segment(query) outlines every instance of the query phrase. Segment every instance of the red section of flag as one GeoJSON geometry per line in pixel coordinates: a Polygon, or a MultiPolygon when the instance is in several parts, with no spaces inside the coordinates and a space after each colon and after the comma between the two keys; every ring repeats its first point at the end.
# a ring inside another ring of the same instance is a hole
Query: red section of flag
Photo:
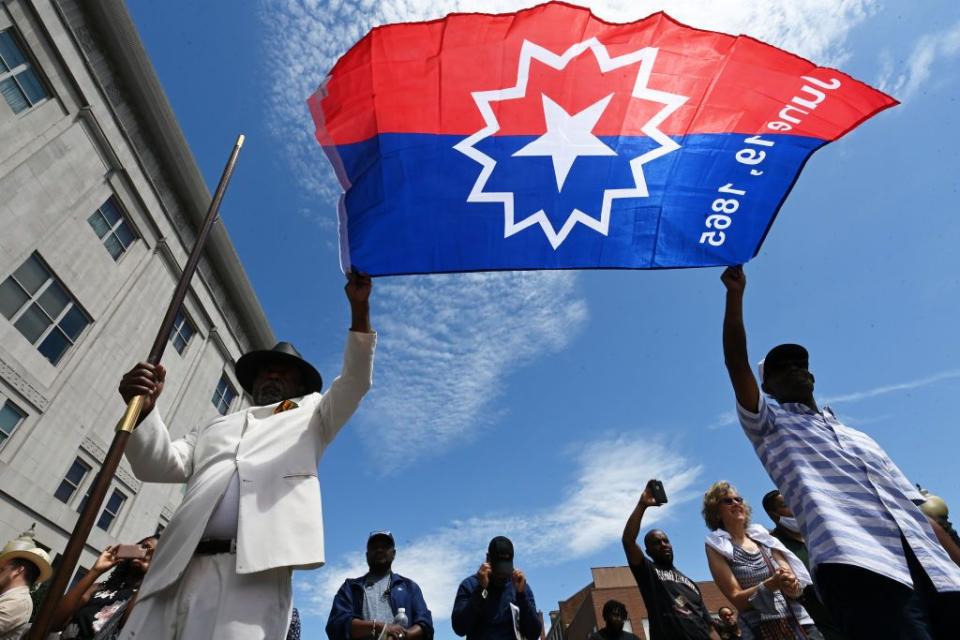
{"type": "MultiPolygon", "coordinates": [[[[648,87],[689,97],[684,106],[668,117],[660,129],[671,136],[692,133],[781,133],[833,140],[883,108],[897,104],[894,99],[838,71],[819,67],[809,61],[753,39],[689,28],[661,12],[630,24],[611,24],[594,17],[588,9],[555,1],[510,15],[456,14],[430,22],[390,25],[374,29],[337,62],[328,80],[308,101],[323,146],[360,142],[383,133],[472,134],[485,126],[471,93],[508,88],[516,85],[520,52],[525,40],[559,55],[576,44],[596,37],[612,58],[650,47],[658,49],[648,87]],[[818,103],[820,93],[833,97],[818,103]]],[[[593,53],[586,50],[559,72],[537,61],[531,63],[528,90],[524,98],[496,103],[496,115],[502,127],[495,135],[540,135],[545,131],[540,94],[548,95],[573,113],[612,93],[614,97],[593,132],[597,135],[642,135],[639,129],[662,105],[630,97],[639,63],[601,73],[593,53]]]]}

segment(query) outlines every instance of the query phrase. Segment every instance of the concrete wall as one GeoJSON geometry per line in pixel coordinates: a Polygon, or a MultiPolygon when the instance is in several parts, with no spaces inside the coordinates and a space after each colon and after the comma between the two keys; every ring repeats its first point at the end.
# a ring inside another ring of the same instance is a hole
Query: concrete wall
{"type": "MultiPolygon", "coordinates": [[[[113,427],[124,410],[116,389],[120,374],[147,353],[195,234],[195,224],[164,160],[155,155],[145,116],[128,100],[122,77],[113,68],[126,52],[105,46],[79,0],[8,0],[0,3],[0,29],[15,29],[52,97],[17,115],[0,99],[0,283],[34,253],[38,253],[92,321],[57,365],[53,365],[5,318],[0,315],[0,405],[9,400],[28,415],[9,440],[0,445],[0,544],[37,522],[38,541],[61,552],[77,517],[76,508],[89,486],[113,436],[113,427]],[[138,238],[116,262],[86,220],[109,197],[115,198],[138,238]],[[55,498],[53,493],[78,455],[94,467],[67,505],[55,498]]],[[[170,345],[163,360],[169,376],[159,405],[175,437],[217,413],[210,399],[223,373],[233,380],[233,363],[246,349],[266,347],[264,336],[272,337],[258,303],[235,298],[214,265],[236,258],[230,246],[227,256],[207,254],[183,308],[197,332],[181,355],[170,345]]],[[[99,549],[116,542],[134,542],[166,522],[182,496],[180,486],[139,483],[124,462],[113,484],[129,497],[107,533],[95,526],[80,565],[89,566],[99,549]]],[[[241,394],[231,409],[240,408],[246,401],[241,394]]]]}

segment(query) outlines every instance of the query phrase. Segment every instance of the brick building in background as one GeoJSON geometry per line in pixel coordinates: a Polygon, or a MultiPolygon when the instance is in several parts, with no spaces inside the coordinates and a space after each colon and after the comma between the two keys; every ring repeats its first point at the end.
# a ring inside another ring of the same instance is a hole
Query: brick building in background
{"type": "MultiPolygon", "coordinates": [[[[211,197],[122,0],[0,0],[0,544],[36,523],[37,541],[56,555],[62,551],[124,408],[116,390],[121,373],[146,356],[211,197]]],[[[164,356],[168,382],[159,405],[176,438],[197,423],[248,404],[234,377],[233,364],[244,351],[272,346],[275,337],[222,224],[215,226],[164,356]]],[[[108,544],[134,542],[165,525],[182,497],[180,485],[141,484],[122,462],[80,560],[83,568],[108,544]]],[[[224,139],[224,160],[233,141],[224,139]]],[[[223,213],[229,216],[229,195],[223,213]]]]}
{"type": "MultiPolygon", "coordinates": [[[[603,604],[612,598],[626,604],[628,619],[624,627],[644,640],[649,638],[649,623],[647,609],[629,567],[600,567],[591,569],[593,581],[565,600],[558,603],[559,609],[550,612],[550,628],[546,640],[585,640],[594,631],[603,625],[602,612],[603,604]]],[[[715,619],[719,607],[731,605],[712,581],[696,582],[703,595],[706,606],[715,619]]]]}

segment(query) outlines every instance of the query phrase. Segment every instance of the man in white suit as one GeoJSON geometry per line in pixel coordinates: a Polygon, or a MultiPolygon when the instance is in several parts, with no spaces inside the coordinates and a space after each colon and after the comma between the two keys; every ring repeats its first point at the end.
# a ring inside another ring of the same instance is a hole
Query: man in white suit
{"type": "Polygon", "coordinates": [[[126,402],[135,395],[147,396],[142,421],[130,438],[125,454],[138,478],[148,482],[187,483],[183,499],[162,537],[121,638],[125,640],[282,640],[286,633],[292,605],[291,570],[318,567],[324,563],[322,515],[317,466],[323,451],[356,409],[371,384],[373,355],[376,339],[369,322],[369,296],[372,285],[369,276],[351,272],[345,289],[352,313],[342,372],[322,396],[320,375],[287,343],[279,343],[273,350],[251,352],[240,358],[235,369],[239,383],[253,397],[254,406],[216,419],[195,429],[174,442],[154,405],[163,388],[164,368],[141,363],[124,376],[118,389],[126,402]]]}

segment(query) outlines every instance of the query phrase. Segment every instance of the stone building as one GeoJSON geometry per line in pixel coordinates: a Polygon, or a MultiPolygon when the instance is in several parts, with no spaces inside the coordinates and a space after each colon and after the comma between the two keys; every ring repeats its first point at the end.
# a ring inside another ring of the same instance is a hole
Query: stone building
{"type": "MultiPolygon", "coordinates": [[[[550,612],[550,628],[546,635],[546,640],[586,640],[591,633],[603,626],[602,609],[607,600],[613,599],[623,603],[627,609],[627,619],[624,628],[644,640],[649,639],[649,615],[629,566],[591,568],[593,581],[566,599],[558,603],[558,609],[550,612]]],[[[721,606],[731,606],[713,581],[697,582],[709,611],[717,620],[717,612],[721,606]]]]}
{"type": "MultiPolygon", "coordinates": [[[[119,0],[0,0],[0,543],[36,523],[38,542],[61,553],[123,410],[116,388],[120,374],[146,355],[211,198],[124,4],[119,0]]],[[[222,225],[216,226],[163,358],[169,375],[159,407],[176,437],[209,416],[240,408],[246,402],[234,377],[233,364],[243,351],[272,346],[274,335],[222,225]]],[[[140,484],[124,461],[109,491],[80,561],[86,567],[107,544],[136,541],[165,525],[183,494],[180,485],[140,484]]],[[[232,142],[224,139],[224,160],[232,142]]]]}

